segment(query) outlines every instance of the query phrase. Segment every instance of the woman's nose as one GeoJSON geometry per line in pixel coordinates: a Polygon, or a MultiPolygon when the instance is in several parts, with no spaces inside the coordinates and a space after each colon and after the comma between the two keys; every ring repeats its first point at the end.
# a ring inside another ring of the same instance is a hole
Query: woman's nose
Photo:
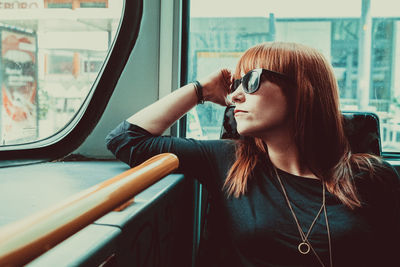
{"type": "Polygon", "coordinates": [[[240,103],[245,101],[245,94],[243,90],[242,85],[240,85],[237,89],[228,96],[228,98],[231,102],[236,103],[240,103]]]}

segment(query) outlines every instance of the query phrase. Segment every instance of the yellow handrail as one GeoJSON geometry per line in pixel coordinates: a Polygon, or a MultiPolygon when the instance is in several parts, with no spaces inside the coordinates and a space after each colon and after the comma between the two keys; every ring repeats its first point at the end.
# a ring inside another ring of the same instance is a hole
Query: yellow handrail
{"type": "Polygon", "coordinates": [[[110,179],[92,187],[53,207],[17,222],[0,228],[0,266],[19,266],[27,263],[91,223],[114,209],[177,168],[179,164],[177,157],[172,154],[166,153],[155,156],[138,166],[110,179]]]}

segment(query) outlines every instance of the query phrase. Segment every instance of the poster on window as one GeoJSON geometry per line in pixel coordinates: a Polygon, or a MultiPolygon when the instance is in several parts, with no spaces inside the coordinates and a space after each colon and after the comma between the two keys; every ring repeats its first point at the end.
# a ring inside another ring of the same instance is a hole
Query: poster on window
{"type": "Polygon", "coordinates": [[[24,0],[20,1],[10,0],[4,0],[0,1],[0,10],[21,10],[32,9],[43,8],[44,4],[44,1],[42,0],[24,0]]]}
{"type": "Polygon", "coordinates": [[[21,32],[11,31],[0,27],[1,43],[1,58],[0,62],[1,76],[1,128],[1,145],[6,145],[23,143],[36,140],[38,131],[37,100],[37,54],[36,37],[32,34],[21,32]]]}

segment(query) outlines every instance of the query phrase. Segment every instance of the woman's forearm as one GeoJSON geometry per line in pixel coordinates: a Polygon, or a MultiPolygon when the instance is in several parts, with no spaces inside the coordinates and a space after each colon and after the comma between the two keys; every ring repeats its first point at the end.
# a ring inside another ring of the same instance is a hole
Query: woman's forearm
{"type": "Polygon", "coordinates": [[[155,135],[160,135],[181,117],[197,104],[197,96],[195,90],[194,84],[187,84],[143,109],[126,120],[133,124],[135,124],[155,135]]]}
{"type": "MultiPolygon", "coordinates": [[[[127,119],[127,121],[143,128],[154,135],[160,135],[181,117],[197,104],[198,100],[194,84],[190,83],[180,88],[175,91],[143,109],[127,119]]],[[[222,105],[226,105],[228,104],[226,96],[227,96],[231,82],[231,74],[229,70],[225,69],[222,69],[201,80],[203,100],[210,101],[222,105]]]]}

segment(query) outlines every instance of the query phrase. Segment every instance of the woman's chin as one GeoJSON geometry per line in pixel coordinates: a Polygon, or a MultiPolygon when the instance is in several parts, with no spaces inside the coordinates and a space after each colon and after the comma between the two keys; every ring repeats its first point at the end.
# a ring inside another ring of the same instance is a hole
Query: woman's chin
{"type": "Polygon", "coordinates": [[[258,138],[262,138],[264,137],[266,133],[265,129],[261,129],[253,127],[240,127],[238,124],[237,128],[237,132],[242,136],[246,136],[258,138]]]}
{"type": "Polygon", "coordinates": [[[251,131],[250,129],[243,127],[239,127],[238,125],[237,129],[237,133],[238,131],[239,135],[244,136],[251,136],[251,131]]]}

